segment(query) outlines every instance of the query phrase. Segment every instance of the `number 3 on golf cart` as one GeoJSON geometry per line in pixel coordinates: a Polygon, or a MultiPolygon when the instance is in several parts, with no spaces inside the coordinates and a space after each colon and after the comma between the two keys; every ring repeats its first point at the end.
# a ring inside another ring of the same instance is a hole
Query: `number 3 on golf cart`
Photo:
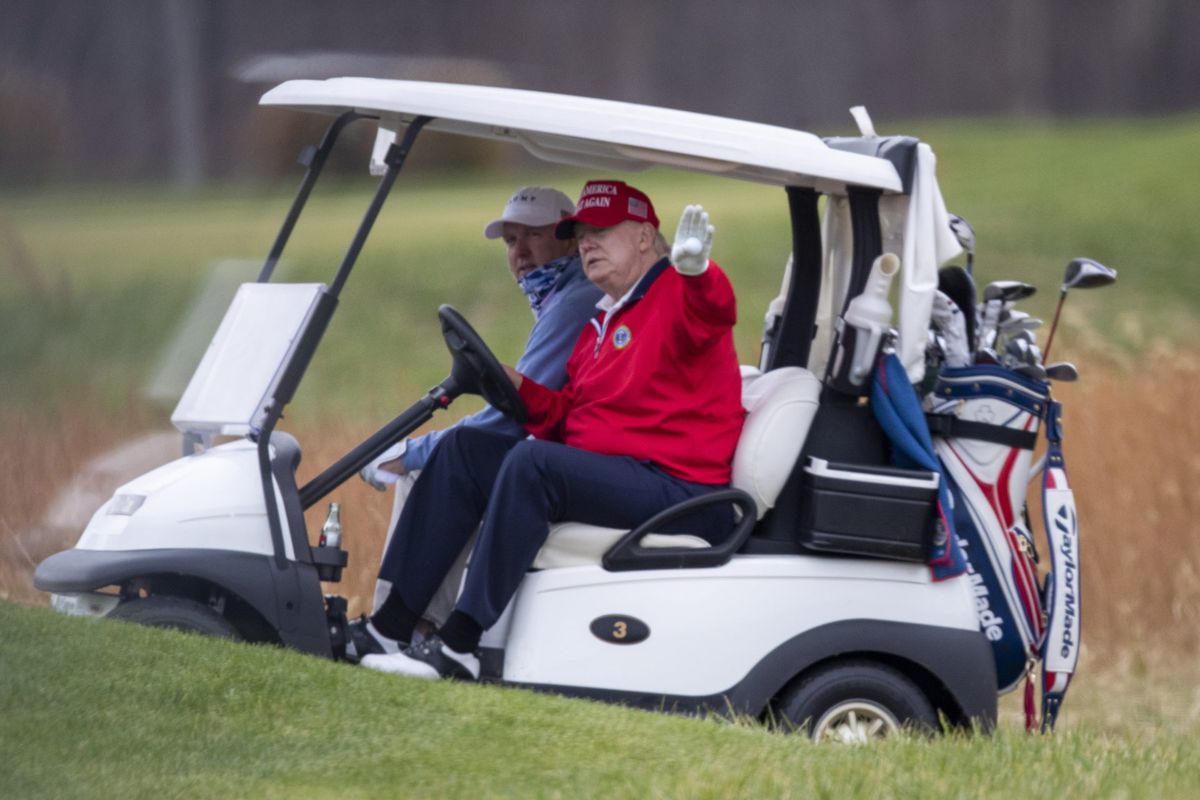
{"type": "MultiPolygon", "coordinates": [[[[869,390],[869,379],[842,393],[852,366],[869,375],[877,353],[830,339],[831,320],[817,320],[819,299],[839,285],[852,296],[863,293],[888,231],[909,231],[895,253],[914,279],[901,282],[898,351],[906,366],[921,360],[929,327],[928,303],[905,294],[958,249],[936,225],[947,222],[928,147],[911,138],[873,135],[828,141],[800,131],[659,108],[488,87],[348,78],[284,83],[262,97],[263,105],[334,115],[257,283],[243,285],[171,419],[187,441],[186,455],[122,486],[94,517],[76,546],[41,563],[35,581],[62,607],[238,638],[275,642],[329,658],[342,653],[345,602],[322,594],[321,581],[337,581],[347,556],[339,547],[310,546],[303,513],[462,393],[481,393],[500,410],[520,414],[483,341],[452,308],[439,310],[452,365],[446,380],[303,487],[295,483],[300,443],[275,428],[320,341],[372,223],[423,128],[510,142],[545,160],[610,170],[667,167],[781,187],[780,214],[791,222],[791,265],[770,316],[761,363],[743,369],[744,430],[733,461],[733,487],[719,496],[738,508],[737,528],[716,547],[699,536],[659,532],[684,509],[669,509],[631,532],[566,522],[557,524],[504,616],[483,638],[481,656],[485,680],[659,709],[736,711],[810,728],[814,735],[851,740],[911,726],[935,730],[941,715],[953,725],[995,724],[997,688],[992,652],[977,625],[974,596],[965,577],[934,578],[928,562],[936,556],[938,473],[893,467],[888,442],[857,394],[869,390]],[[381,179],[344,260],[328,285],[272,283],[272,271],[339,131],[349,124],[374,124],[378,132],[369,169],[381,179]],[[825,248],[822,229],[838,238],[825,248]],[[240,437],[214,446],[216,436],[240,437]]],[[[634,334],[617,329],[612,345],[623,348],[634,334]]]]}
{"type": "Polygon", "coordinates": [[[590,630],[595,636],[603,641],[615,644],[636,644],[644,641],[650,636],[650,628],[642,621],[632,617],[613,615],[608,615],[595,619],[590,626],[590,630]]]}

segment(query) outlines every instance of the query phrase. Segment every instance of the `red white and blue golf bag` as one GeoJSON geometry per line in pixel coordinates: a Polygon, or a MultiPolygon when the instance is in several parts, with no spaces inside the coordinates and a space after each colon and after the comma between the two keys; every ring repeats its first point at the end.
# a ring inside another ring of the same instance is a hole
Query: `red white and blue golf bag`
{"type": "Polygon", "coordinates": [[[1048,385],[995,364],[942,369],[934,389],[928,420],[952,499],[954,527],[967,560],[980,628],[994,647],[999,692],[1011,691],[1026,676],[1026,726],[1036,725],[1032,680],[1038,660],[1043,666],[1043,731],[1052,728],[1078,659],[1080,636],[1080,581],[1077,519],[1061,448],[1060,406],[1050,399],[1048,385]],[[1044,587],[1038,582],[1037,557],[1024,505],[1038,432],[1044,422],[1048,443],[1042,478],[1044,521],[1051,563],[1044,587]]]}

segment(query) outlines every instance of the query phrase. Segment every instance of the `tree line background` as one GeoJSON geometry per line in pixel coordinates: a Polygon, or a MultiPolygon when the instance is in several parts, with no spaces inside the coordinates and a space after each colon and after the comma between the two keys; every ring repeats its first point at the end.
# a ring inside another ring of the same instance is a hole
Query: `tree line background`
{"type": "MultiPolygon", "coordinates": [[[[952,116],[1018,116],[1030,118],[1161,114],[1200,107],[1200,2],[1181,0],[657,0],[487,2],[483,0],[362,0],[358,2],[194,0],[6,0],[0,10],[0,184],[111,179],[170,180],[186,186],[234,175],[271,174],[292,162],[291,141],[312,138],[293,115],[274,115],[254,105],[262,91],[287,78],[351,75],[483,83],[648,103],[833,133],[849,129],[848,106],[865,103],[884,132],[889,120],[952,116]]],[[[451,148],[443,154],[448,163],[481,155],[451,148]]]]}

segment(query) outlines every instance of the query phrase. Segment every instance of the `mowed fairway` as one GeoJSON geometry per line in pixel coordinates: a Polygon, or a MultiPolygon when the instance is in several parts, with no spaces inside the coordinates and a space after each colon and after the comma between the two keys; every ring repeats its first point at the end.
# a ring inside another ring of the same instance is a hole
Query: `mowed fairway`
{"type": "MultiPolygon", "coordinates": [[[[1018,697],[1006,697],[999,734],[988,738],[905,739],[872,751],[820,748],[746,724],[682,719],[500,689],[412,683],[277,651],[52,616],[29,580],[38,560],[73,543],[80,530],[53,517],[63,489],[93,459],[148,432],[167,430],[171,405],[143,393],[218,260],[263,258],[299,177],[274,187],[212,187],[189,197],[153,186],[0,191],[0,743],[0,797],[302,796],[920,796],[1193,796],[1200,783],[1200,525],[1199,419],[1186,411],[1200,382],[1200,353],[1192,343],[1200,316],[1199,226],[1200,118],[1039,126],[972,122],[877,126],[927,139],[939,156],[939,175],[948,206],[972,220],[978,237],[977,280],[1030,280],[1042,290],[1022,307],[1049,320],[1064,264],[1085,254],[1121,270],[1117,287],[1071,297],[1054,346],[1054,357],[1077,361],[1082,380],[1056,390],[1066,403],[1067,453],[1080,506],[1084,570],[1084,657],[1055,738],[1027,737],[1020,732],[1018,697]]],[[[449,365],[434,313],[446,301],[462,311],[504,361],[519,356],[531,317],[503,264],[501,247],[480,235],[515,185],[548,182],[574,194],[591,173],[538,171],[501,175],[402,175],[350,282],[324,342],[283,424],[306,448],[300,478],[314,475],[441,380],[449,365]]],[[[790,243],[781,189],[657,171],[626,178],[653,196],[669,239],[684,204],[703,202],[717,227],[713,256],[728,269],[739,297],[738,349],[743,363],[756,362],[763,310],[777,291],[790,243]]],[[[285,255],[287,280],[330,281],[367,201],[372,182],[357,176],[319,187],[285,255]]],[[[352,562],[342,586],[354,613],[365,608],[391,502],[355,480],[338,489],[352,562]]],[[[439,424],[479,407],[464,397],[439,424]]],[[[311,510],[308,529],[320,527],[321,509],[311,510]]]]}
{"type": "Polygon", "coordinates": [[[684,718],[499,688],[400,679],[270,648],[237,645],[114,622],[71,619],[0,603],[0,663],[4,668],[4,691],[0,695],[0,757],[5,765],[3,795],[18,798],[147,798],[588,797],[756,798],[1073,797],[1189,798],[1200,783],[1200,727],[1146,705],[1114,725],[1094,711],[1053,737],[1027,736],[1011,723],[991,737],[956,734],[929,741],[913,735],[868,748],[822,746],[768,730],[753,722],[684,718]]]}

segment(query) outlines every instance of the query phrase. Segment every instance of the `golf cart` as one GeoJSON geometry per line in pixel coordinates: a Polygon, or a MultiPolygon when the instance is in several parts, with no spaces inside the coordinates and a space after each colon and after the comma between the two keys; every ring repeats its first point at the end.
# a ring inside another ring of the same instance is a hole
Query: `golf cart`
{"type": "Polygon", "coordinates": [[[323,142],[304,157],[308,170],[256,283],[243,284],[171,418],[184,437],[184,456],[124,485],[97,511],[76,546],[40,563],[34,581],[64,612],[117,618],[287,646],[331,659],[344,653],[345,600],[323,596],[321,582],[337,582],[348,556],[335,540],[312,546],[303,513],[463,393],[476,393],[518,419],[524,409],[493,355],[460,314],[445,305],[438,311],[452,363],[448,376],[410,407],[305,485],[296,484],[301,445],[276,427],[324,333],[372,225],[422,129],[512,142],[545,160],[611,172],[662,166],[783,187],[791,223],[792,251],[779,298],[768,308],[761,359],[743,372],[746,425],[735,456],[733,486],[707,501],[733,503],[741,514],[735,530],[717,547],[698,537],[655,533],[691,505],[669,509],[630,532],[559,522],[505,614],[481,642],[484,679],[659,710],[741,712],[810,728],[816,735],[852,739],[913,725],[995,725],[998,686],[992,651],[977,621],[976,594],[966,576],[935,578],[929,563],[946,540],[937,516],[938,473],[894,465],[891,444],[867,402],[871,365],[888,338],[888,321],[853,328],[850,301],[878,289],[899,273],[900,331],[892,346],[905,365],[923,363],[929,332],[928,272],[961,250],[951,237],[927,146],[909,137],[878,137],[860,113],[861,136],[827,140],[788,129],[654,107],[506,89],[386,80],[289,81],[264,94],[262,104],[333,115],[323,142]],[[370,169],[382,178],[343,261],[328,285],[272,283],[272,272],[328,155],[345,125],[378,126],[370,169]]]}

